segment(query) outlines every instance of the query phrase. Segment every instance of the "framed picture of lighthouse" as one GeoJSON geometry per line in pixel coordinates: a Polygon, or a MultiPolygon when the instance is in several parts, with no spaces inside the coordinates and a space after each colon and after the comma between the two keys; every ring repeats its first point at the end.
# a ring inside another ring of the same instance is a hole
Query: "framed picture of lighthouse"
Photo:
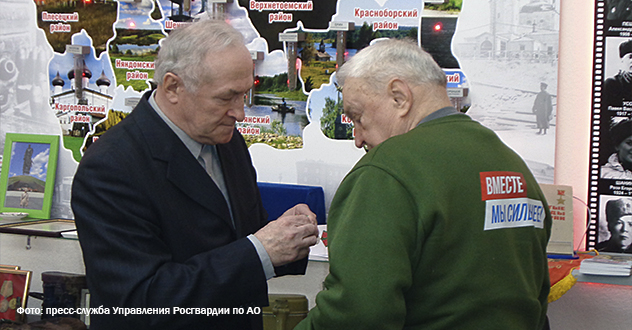
{"type": "Polygon", "coordinates": [[[0,211],[3,215],[23,214],[29,218],[41,219],[50,217],[51,206],[54,187],[59,145],[59,136],[49,135],[6,133],[2,167],[0,175],[0,211]]]}

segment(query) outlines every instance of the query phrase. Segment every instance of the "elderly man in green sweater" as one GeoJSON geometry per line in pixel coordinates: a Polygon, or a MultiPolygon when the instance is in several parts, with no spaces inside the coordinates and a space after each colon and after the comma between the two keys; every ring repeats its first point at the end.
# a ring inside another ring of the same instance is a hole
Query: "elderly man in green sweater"
{"type": "Polygon", "coordinates": [[[339,69],[336,77],[343,88],[344,113],[355,123],[355,145],[369,150],[344,179],[331,204],[328,221],[330,275],[325,280],[325,289],[316,296],[316,306],[295,329],[450,329],[530,329],[542,329],[546,325],[547,298],[550,287],[546,250],[551,228],[551,219],[545,197],[523,160],[491,131],[453,108],[446,91],[446,76],[430,56],[414,43],[398,40],[383,40],[363,49],[339,69]]]}

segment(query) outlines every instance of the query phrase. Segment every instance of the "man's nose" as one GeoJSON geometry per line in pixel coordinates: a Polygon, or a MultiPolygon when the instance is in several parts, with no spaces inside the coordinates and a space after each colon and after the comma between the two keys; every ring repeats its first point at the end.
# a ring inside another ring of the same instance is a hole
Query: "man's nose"
{"type": "Polygon", "coordinates": [[[354,141],[355,145],[357,148],[361,148],[363,147],[365,143],[361,133],[358,129],[355,129],[354,132],[354,141]]]}
{"type": "Polygon", "coordinates": [[[228,113],[229,116],[234,117],[236,121],[240,122],[244,120],[245,118],[244,102],[243,98],[238,98],[231,106],[231,108],[228,113]]]}

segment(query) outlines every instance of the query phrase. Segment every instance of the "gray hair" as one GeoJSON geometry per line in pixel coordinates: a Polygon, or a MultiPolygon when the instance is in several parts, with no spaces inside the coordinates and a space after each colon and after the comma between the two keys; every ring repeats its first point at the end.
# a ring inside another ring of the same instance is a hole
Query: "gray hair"
{"type": "Polygon", "coordinates": [[[199,84],[214,79],[208,75],[208,68],[201,67],[209,55],[225,49],[231,46],[244,45],[244,39],[242,34],[224,21],[218,20],[201,20],[186,26],[176,28],[162,41],[160,50],[155,61],[155,67],[154,82],[160,86],[166,73],[170,72],[176,74],[182,79],[187,90],[195,92],[199,84]]]}
{"type": "Polygon", "coordinates": [[[447,82],[445,73],[434,60],[430,54],[425,51],[412,40],[382,39],[361,50],[340,68],[336,76],[339,84],[344,86],[344,81],[348,78],[360,78],[377,90],[394,78],[398,78],[414,86],[425,84],[433,84],[445,87],[447,82]]]}

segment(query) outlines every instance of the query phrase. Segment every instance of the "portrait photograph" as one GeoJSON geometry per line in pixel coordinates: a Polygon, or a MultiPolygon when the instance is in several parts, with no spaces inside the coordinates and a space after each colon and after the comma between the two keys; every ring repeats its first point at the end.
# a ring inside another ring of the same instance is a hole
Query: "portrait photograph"
{"type": "Polygon", "coordinates": [[[626,37],[607,37],[605,44],[607,52],[605,57],[604,70],[604,77],[602,99],[602,109],[614,111],[627,111],[622,108],[626,101],[632,101],[632,38],[626,37]]]}
{"type": "Polygon", "coordinates": [[[632,236],[630,231],[632,224],[632,197],[611,195],[602,195],[600,198],[602,207],[600,209],[598,224],[598,242],[596,246],[596,250],[602,252],[625,253],[632,253],[632,236]]]}
{"type": "Polygon", "coordinates": [[[632,180],[632,153],[629,152],[632,151],[632,120],[627,117],[612,117],[609,122],[608,133],[601,145],[602,159],[600,169],[600,179],[627,180],[632,180]]]}

